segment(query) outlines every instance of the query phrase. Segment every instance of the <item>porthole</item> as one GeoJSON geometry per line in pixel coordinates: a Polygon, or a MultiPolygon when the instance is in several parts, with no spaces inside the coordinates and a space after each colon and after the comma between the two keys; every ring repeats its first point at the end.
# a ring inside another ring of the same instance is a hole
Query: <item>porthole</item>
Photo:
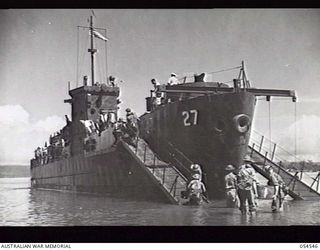
{"type": "Polygon", "coordinates": [[[216,123],[215,128],[216,131],[220,132],[224,131],[226,126],[224,122],[222,120],[218,120],[216,123]]]}

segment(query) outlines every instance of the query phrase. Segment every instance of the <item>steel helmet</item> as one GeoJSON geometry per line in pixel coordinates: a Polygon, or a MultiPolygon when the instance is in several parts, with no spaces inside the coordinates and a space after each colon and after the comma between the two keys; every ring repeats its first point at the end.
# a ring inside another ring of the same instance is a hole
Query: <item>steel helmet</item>
{"type": "Polygon", "coordinates": [[[273,170],[271,166],[267,165],[264,167],[264,170],[267,172],[269,172],[273,170]]]}
{"type": "Polygon", "coordinates": [[[131,112],[131,110],[132,109],[128,108],[127,107],[126,112],[131,112]]]}
{"type": "Polygon", "coordinates": [[[226,165],[228,166],[224,169],[227,171],[231,171],[235,170],[234,166],[232,165],[226,165]]]}
{"type": "Polygon", "coordinates": [[[198,164],[192,164],[190,168],[193,170],[197,170],[200,169],[200,165],[198,164]]]}

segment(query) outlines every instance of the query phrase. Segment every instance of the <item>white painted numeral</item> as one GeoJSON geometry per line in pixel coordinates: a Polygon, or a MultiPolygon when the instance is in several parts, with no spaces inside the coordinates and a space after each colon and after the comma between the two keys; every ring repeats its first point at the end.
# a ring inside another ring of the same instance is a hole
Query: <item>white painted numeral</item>
{"type": "Polygon", "coordinates": [[[198,111],[196,110],[191,110],[189,111],[184,111],[183,110],[182,115],[184,118],[184,126],[186,126],[197,125],[198,113],[198,111]],[[194,114],[191,116],[193,117],[193,121],[191,120],[190,115],[190,114],[194,114]]]}
{"type": "Polygon", "coordinates": [[[196,110],[190,110],[190,113],[194,114],[193,118],[194,117],[193,125],[197,125],[198,111],[196,110]]]}
{"type": "Polygon", "coordinates": [[[184,126],[189,126],[192,125],[188,122],[190,115],[188,111],[183,111],[182,114],[183,117],[184,115],[184,126]]]}

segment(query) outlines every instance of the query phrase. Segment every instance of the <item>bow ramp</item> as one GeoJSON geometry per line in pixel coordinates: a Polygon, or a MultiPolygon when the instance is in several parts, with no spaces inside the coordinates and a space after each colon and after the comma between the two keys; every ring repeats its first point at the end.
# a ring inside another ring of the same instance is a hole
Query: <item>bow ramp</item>
{"type": "Polygon", "coordinates": [[[174,166],[161,160],[150,148],[146,142],[143,139],[139,138],[136,141],[136,147],[132,146],[121,140],[121,142],[124,147],[138,164],[145,172],[150,178],[154,184],[158,186],[160,191],[164,194],[168,201],[173,204],[181,204],[186,200],[181,197],[181,191],[185,191],[187,186],[188,182],[187,178],[174,166]]]}
{"type": "Polygon", "coordinates": [[[268,165],[272,167],[274,171],[280,175],[283,179],[289,189],[289,194],[293,199],[300,200],[320,200],[320,194],[318,190],[320,178],[319,175],[315,178],[311,177],[307,173],[303,172],[303,168],[297,169],[293,172],[289,172],[288,170],[284,168],[282,164],[284,155],[286,155],[287,160],[291,158],[293,160],[293,156],[286,151],[282,149],[274,143],[263,136],[254,131],[253,131],[248,148],[248,153],[254,163],[252,165],[258,173],[259,173],[267,179],[270,180],[270,178],[266,171],[264,170],[264,166],[268,165]],[[305,182],[308,178],[311,184],[305,182]],[[313,186],[317,183],[316,187],[313,186]],[[278,154],[275,153],[278,151],[278,154]]]}

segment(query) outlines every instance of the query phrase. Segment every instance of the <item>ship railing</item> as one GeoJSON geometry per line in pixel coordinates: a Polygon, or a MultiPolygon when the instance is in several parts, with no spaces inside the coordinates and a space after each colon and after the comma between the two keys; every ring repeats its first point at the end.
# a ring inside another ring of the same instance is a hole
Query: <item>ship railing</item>
{"type": "Polygon", "coordinates": [[[175,162],[179,164],[179,165],[187,175],[187,179],[190,180],[192,173],[189,167],[188,169],[186,166],[190,166],[194,163],[187,157],[170,142],[167,142],[168,147],[169,145],[168,153],[170,156],[175,162]]]}
{"type": "Polygon", "coordinates": [[[289,184],[293,184],[293,187],[295,187],[295,182],[298,180],[309,186],[312,190],[313,189],[318,192],[320,183],[320,171],[317,173],[316,178],[305,172],[305,164],[306,162],[300,159],[295,155],[289,152],[279,145],[258,132],[253,130],[250,137],[249,145],[251,149],[250,155],[252,156],[254,150],[258,152],[262,155],[264,160],[263,165],[266,165],[268,160],[276,164],[274,164],[278,173],[282,170],[288,173],[292,177],[289,184]],[[289,165],[291,169],[287,169],[289,165]],[[316,187],[314,188],[315,183],[316,187]]]}
{"type": "MultiPolygon", "coordinates": [[[[238,70],[240,69],[239,77],[238,77],[239,79],[243,70],[244,71],[244,66],[243,61],[241,65],[229,68],[222,69],[209,72],[203,72],[199,73],[193,72],[184,73],[183,75],[179,80],[180,83],[193,82],[195,81],[195,76],[198,76],[204,73],[206,77],[207,78],[211,77],[211,81],[213,81],[215,75],[219,73],[224,73],[229,71],[238,70]]],[[[243,72],[242,77],[243,75],[244,80],[246,80],[245,76],[246,77],[244,72],[243,72]]],[[[227,82],[233,82],[233,80],[229,81],[227,82]]],[[[224,83],[227,83],[225,80],[224,83]]]]}
{"type": "MultiPolygon", "coordinates": [[[[186,155],[174,146],[172,142],[168,141],[167,143],[168,147],[168,152],[171,157],[171,159],[183,169],[183,172],[186,178],[186,181],[191,181],[193,173],[192,172],[190,168],[191,165],[194,164],[186,155]],[[190,167],[185,167],[188,166],[190,167]]],[[[202,195],[203,198],[207,203],[208,201],[207,197],[203,194],[202,195]]],[[[203,173],[204,177],[203,179],[205,179],[205,173],[203,173]]]]}
{"type": "Polygon", "coordinates": [[[168,185],[168,192],[174,197],[176,197],[177,185],[179,179],[180,177],[183,181],[187,182],[187,180],[182,173],[171,165],[173,171],[175,171],[176,175],[172,183],[173,184],[167,183],[171,181],[170,180],[166,175],[167,175],[167,171],[165,166],[161,167],[161,170],[158,169],[157,164],[160,160],[160,158],[156,153],[151,150],[145,141],[138,137],[136,137],[135,142],[135,153],[137,156],[139,147],[139,143],[141,140],[143,146],[143,150],[142,154],[143,154],[142,160],[143,164],[150,163],[150,160],[152,160],[152,165],[150,166],[149,164],[148,168],[151,169],[151,172],[155,177],[160,179],[163,186],[166,184],[168,185]]]}

